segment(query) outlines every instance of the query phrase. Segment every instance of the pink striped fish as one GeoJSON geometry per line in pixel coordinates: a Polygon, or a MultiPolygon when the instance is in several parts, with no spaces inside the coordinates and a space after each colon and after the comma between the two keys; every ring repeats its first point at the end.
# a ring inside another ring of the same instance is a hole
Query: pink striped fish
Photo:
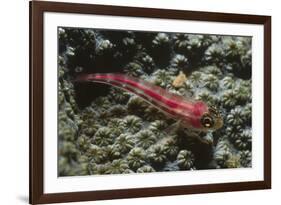
{"type": "Polygon", "coordinates": [[[192,129],[196,131],[202,131],[215,130],[220,128],[223,124],[222,118],[217,110],[213,107],[208,106],[207,104],[201,101],[196,101],[171,93],[164,89],[146,81],[122,74],[106,73],[108,74],[86,74],[78,76],[76,80],[78,82],[93,82],[107,84],[117,87],[132,93],[140,97],[167,115],[174,119],[178,121],[180,125],[186,128],[192,129]]]}

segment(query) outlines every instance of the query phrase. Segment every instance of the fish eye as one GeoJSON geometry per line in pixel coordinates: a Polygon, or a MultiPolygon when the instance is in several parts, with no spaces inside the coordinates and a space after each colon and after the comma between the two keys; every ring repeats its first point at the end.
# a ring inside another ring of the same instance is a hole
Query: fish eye
{"type": "Polygon", "coordinates": [[[208,114],[205,114],[201,119],[201,121],[202,125],[206,128],[210,128],[214,125],[214,121],[212,117],[208,114]]]}

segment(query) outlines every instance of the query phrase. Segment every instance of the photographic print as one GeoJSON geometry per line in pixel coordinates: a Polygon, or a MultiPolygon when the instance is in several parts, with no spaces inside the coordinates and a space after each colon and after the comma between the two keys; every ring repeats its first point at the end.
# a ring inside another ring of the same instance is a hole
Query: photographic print
{"type": "Polygon", "coordinates": [[[267,16],[163,9],[52,2],[30,1],[30,177],[30,203],[34,204],[160,196],[263,189],[271,189],[271,17],[267,16]]]}
{"type": "Polygon", "coordinates": [[[58,45],[58,173],[59,177],[68,176],[122,174],[177,171],[190,171],[235,168],[251,168],[252,161],[252,37],[199,33],[183,33],[136,31],[89,28],[58,27],[57,31],[58,45]]]}

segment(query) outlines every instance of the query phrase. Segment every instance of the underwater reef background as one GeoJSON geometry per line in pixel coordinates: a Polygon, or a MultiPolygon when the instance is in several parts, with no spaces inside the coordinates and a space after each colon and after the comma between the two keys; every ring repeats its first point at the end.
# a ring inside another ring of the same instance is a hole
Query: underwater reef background
{"type": "Polygon", "coordinates": [[[252,143],[251,114],[251,78],[252,62],[251,37],[246,37],[154,32],[119,31],[77,28],[58,28],[58,138],[58,160],[59,176],[72,176],[104,174],[117,174],[188,170],[192,170],[251,167],[252,156],[251,147],[252,143]],[[75,83],[75,77],[83,73],[122,73],[146,80],[164,88],[173,93],[206,102],[210,105],[214,105],[220,111],[224,121],[224,126],[217,131],[199,134],[198,138],[191,137],[188,130],[170,134],[165,131],[174,121],[163,114],[140,98],[130,93],[114,87],[95,83],[75,83]],[[179,82],[174,80],[179,76],[183,76],[179,82]]]}

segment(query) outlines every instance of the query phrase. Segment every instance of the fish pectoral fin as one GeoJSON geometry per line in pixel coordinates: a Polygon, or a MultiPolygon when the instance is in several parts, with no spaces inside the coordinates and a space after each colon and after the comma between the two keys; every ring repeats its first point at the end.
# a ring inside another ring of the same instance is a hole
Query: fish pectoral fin
{"type": "Polygon", "coordinates": [[[178,133],[177,132],[181,127],[181,120],[178,120],[178,121],[168,126],[164,131],[166,133],[170,135],[174,134],[178,133]]]}

